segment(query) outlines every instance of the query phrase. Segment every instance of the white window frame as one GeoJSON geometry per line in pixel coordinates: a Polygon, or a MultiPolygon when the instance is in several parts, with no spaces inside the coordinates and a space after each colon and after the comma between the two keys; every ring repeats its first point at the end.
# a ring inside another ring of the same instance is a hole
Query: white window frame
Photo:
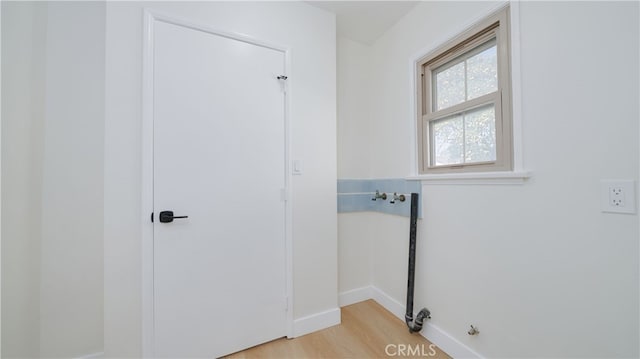
{"type": "Polygon", "coordinates": [[[416,61],[416,86],[418,171],[420,175],[510,171],[514,169],[514,156],[512,114],[511,70],[510,7],[504,6],[496,12],[483,19],[459,35],[430,52],[416,61]],[[494,104],[496,120],[496,160],[489,162],[478,162],[449,165],[432,165],[430,122],[474,109],[488,104],[494,104]],[[468,55],[494,38],[496,39],[498,62],[498,91],[434,112],[432,72],[448,62],[468,55]]]}

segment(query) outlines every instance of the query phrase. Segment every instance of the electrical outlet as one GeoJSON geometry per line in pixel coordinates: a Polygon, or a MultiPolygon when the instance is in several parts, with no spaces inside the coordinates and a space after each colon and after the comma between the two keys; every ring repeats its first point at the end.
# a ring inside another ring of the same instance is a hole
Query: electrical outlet
{"type": "Polygon", "coordinates": [[[601,183],[601,203],[603,212],[616,213],[635,213],[636,209],[635,200],[635,182],[632,180],[603,180],[601,183]]]}
{"type": "Polygon", "coordinates": [[[616,186],[612,186],[614,187],[609,187],[609,205],[615,207],[625,207],[625,203],[624,199],[625,195],[624,190],[622,187],[616,186]]]}

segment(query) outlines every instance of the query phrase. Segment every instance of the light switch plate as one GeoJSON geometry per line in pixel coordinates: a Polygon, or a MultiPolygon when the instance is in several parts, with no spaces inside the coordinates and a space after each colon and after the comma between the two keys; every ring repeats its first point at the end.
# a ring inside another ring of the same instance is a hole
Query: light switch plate
{"type": "Polygon", "coordinates": [[[293,172],[292,170],[293,175],[302,175],[302,169],[300,160],[293,160],[293,172]]]}
{"type": "Polygon", "coordinates": [[[636,188],[634,180],[601,180],[601,202],[602,212],[615,213],[623,213],[632,214],[636,213],[636,199],[635,190],[636,188]]]}

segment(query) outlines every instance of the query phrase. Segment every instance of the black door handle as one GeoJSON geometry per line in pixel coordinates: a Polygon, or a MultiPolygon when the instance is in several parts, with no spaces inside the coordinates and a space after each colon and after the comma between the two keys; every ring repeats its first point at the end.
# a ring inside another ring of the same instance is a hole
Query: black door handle
{"type": "Polygon", "coordinates": [[[174,219],[181,219],[188,218],[188,216],[174,216],[174,212],[172,211],[161,211],[159,215],[159,221],[162,223],[168,223],[173,222],[174,219]]]}

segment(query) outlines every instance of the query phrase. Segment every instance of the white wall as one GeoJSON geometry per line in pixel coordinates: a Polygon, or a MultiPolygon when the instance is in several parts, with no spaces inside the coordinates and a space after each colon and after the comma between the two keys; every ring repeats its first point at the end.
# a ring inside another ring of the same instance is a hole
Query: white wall
{"type": "Polygon", "coordinates": [[[3,3],[3,112],[3,212],[3,297],[3,357],[75,357],[103,351],[102,321],[103,279],[102,268],[104,81],[104,3],[3,3]]]}
{"type": "MultiPolygon", "coordinates": [[[[0,323],[2,322],[2,313],[1,308],[2,304],[1,297],[1,293],[2,271],[1,272],[2,265],[1,244],[0,246],[0,323]]],[[[0,113],[0,167],[1,169],[1,146],[2,143],[1,138],[1,130],[2,118],[0,113]]],[[[2,227],[1,205],[0,207],[0,244],[1,242],[1,235],[2,227]]],[[[2,352],[2,344],[1,340],[2,334],[1,327],[2,329],[1,323],[0,326],[0,357],[2,352]]],[[[0,4],[0,33],[1,35],[2,20],[1,22],[2,16],[2,7],[0,4]]],[[[2,199],[1,180],[2,176],[0,174],[0,204],[2,199]]],[[[1,57],[1,47],[2,41],[0,35],[0,59],[1,57]]],[[[1,75],[2,71],[0,69],[0,84],[2,80],[1,75]]],[[[1,85],[0,87],[0,99],[1,97],[1,85]]],[[[1,103],[0,101],[0,112],[1,114],[1,103]]]]}
{"type": "Polygon", "coordinates": [[[112,3],[107,3],[106,72],[105,184],[105,350],[108,357],[131,357],[141,355],[141,253],[140,238],[143,224],[149,217],[141,215],[141,122],[142,14],[143,6],[231,32],[237,32],[291,48],[291,71],[289,79],[291,88],[292,157],[302,162],[303,175],[294,177],[293,187],[294,295],[294,318],[301,318],[337,307],[336,143],[336,61],[335,16],[303,3],[234,3],[230,2],[194,3],[112,3]],[[117,210],[119,217],[107,215],[117,210]]]}
{"type": "Polygon", "coordinates": [[[370,46],[342,37],[337,38],[337,113],[339,120],[337,126],[337,147],[339,154],[337,161],[338,165],[338,177],[342,179],[355,178],[368,178],[371,168],[370,150],[371,142],[369,137],[371,128],[369,124],[370,118],[370,85],[375,75],[371,70],[371,50],[370,46]]]}
{"type": "Polygon", "coordinates": [[[46,6],[35,3],[2,2],[2,208],[2,357],[36,357],[39,353],[40,246],[41,212],[42,147],[44,116],[44,77],[45,59],[44,55],[46,24],[46,6]]]}
{"type": "MultiPolygon", "coordinates": [[[[339,120],[337,125],[338,177],[343,179],[354,178],[368,178],[371,166],[370,159],[370,145],[369,132],[371,127],[369,123],[370,91],[369,86],[372,74],[370,64],[370,46],[342,37],[337,38],[337,115],[339,120]]],[[[339,260],[339,292],[341,293],[370,285],[372,272],[370,236],[365,230],[370,227],[368,215],[359,213],[344,213],[338,214],[339,260]]]]}
{"type": "Polygon", "coordinates": [[[46,357],[75,357],[102,351],[103,343],[103,173],[104,119],[104,64],[105,4],[97,2],[77,3],[53,2],[48,4],[47,38],[46,95],[42,192],[42,221],[40,331],[40,353],[46,357]]]}
{"type": "MultiPolygon", "coordinates": [[[[638,3],[582,2],[571,3],[521,2],[521,39],[523,152],[525,168],[533,171],[533,177],[524,185],[425,185],[422,190],[425,219],[419,222],[418,237],[416,307],[428,306],[433,315],[432,323],[478,353],[488,357],[638,357],[639,315],[639,233],[638,216],[600,213],[600,179],[612,178],[639,179],[638,119],[639,31],[638,3]],[[481,334],[473,338],[465,334],[471,323],[479,327],[481,334]]],[[[425,2],[415,8],[372,46],[372,72],[369,146],[372,178],[412,175],[414,120],[411,105],[410,59],[456,33],[496,5],[491,3],[425,2]]],[[[373,284],[401,303],[405,301],[407,219],[371,213],[368,219],[371,227],[362,233],[373,233],[373,284]]],[[[341,243],[350,239],[340,236],[341,243]]]]}
{"type": "Polygon", "coordinates": [[[372,260],[372,247],[371,240],[375,237],[372,232],[377,226],[371,222],[371,213],[342,213],[338,215],[338,235],[339,239],[338,243],[339,275],[339,293],[343,293],[361,288],[370,286],[372,282],[373,265],[372,260]]]}

